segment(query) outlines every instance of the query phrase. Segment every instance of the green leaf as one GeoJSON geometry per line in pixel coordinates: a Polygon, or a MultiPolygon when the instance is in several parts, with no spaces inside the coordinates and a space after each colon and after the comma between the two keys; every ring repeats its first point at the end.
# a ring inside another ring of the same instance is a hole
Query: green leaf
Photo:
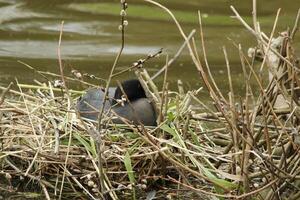
{"type": "Polygon", "coordinates": [[[177,137],[177,135],[176,131],[169,126],[170,125],[164,124],[159,128],[166,132],[170,134],[175,138],[177,137]]]}
{"type": "Polygon", "coordinates": [[[192,129],[189,128],[189,131],[188,131],[191,135],[191,137],[194,142],[194,144],[198,145],[196,146],[201,146],[199,139],[199,138],[192,129]]]}
{"type": "Polygon", "coordinates": [[[137,133],[133,132],[128,132],[123,134],[127,137],[125,138],[131,139],[135,139],[139,138],[139,135],[137,133]]]}
{"type": "Polygon", "coordinates": [[[90,138],[91,152],[94,157],[96,157],[97,153],[95,142],[93,138],[91,136],[90,138]]]}
{"type": "MultiPolygon", "coordinates": [[[[131,162],[130,156],[128,152],[126,152],[124,159],[125,168],[126,168],[130,183],[131,183],[133,186],[136,181],[135,180],[134,173],[131,162]]],[[[133,197],[135,200],[135,189],[134,187],[132,188],[133,192],[133,197]]]]}
{"type": "Polygon", "coordinates": [[[90,145],[85,139],[78,134],[76,133],[74,133],[74,136],[80,143],[81,144],[85,147],[86,151],[92,152],[91,153],[95,159],[97,156],[96,149],[94,144],[90,145]]]}
{"type": "Polygon", "coordinates": [[[128,152],[126,152],[124,159],[125,168],[126,168],[128,175],[129,179],[132,184],[135,183],[135,179],[134,177],[133,170],[131,162],[130,156],[128,152]]]}
{"type": "Polygon", "coordinates": [[[206,168],[204,167],[201,168],[206,177],[214,183],[216,184],[215,186],[215,190],[220,194],[222,194],[224,192],[222,188],[220,188],[222,187],[227,189],[230,190],[237,188],[237,185],[233,183],[223,179],[221,179],[217,177],[206,168]],[[217,186],[222,186],[220,187],[219,187],[217,186]]]}
{"type": "Polygon", "coordinates": [[[168,122],[169,121],[173,121],[175,119],[176,115],[172,112],[168,112],[167,115],[168,122]]]}

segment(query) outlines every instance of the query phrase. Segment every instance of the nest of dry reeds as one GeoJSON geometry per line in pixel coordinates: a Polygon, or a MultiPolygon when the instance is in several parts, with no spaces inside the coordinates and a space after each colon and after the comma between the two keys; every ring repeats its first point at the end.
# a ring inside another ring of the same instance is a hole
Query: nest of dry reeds
{"type": "MultiPolygon", "coordinates": [[[[206,58],[200,13],[199,18],[204,66],[200,61],[195,42],[190,43],[174,16],[167,8],[150,0],[145,0],[162,8],[170,14],[176,23],[207,90],[215,107],[206,106],[197,95],[199,90],[184,92],[182,83],[178,83],[178,92],[168,90],[167,79],[167,68],[175,59],[167,60],[165,68],[163,90],[158,90],[148,73],[142,66],[147,60],[155,57],[160,51],[134,63],[128,70],[133,70],[141,82],[148,96],[154,102],[158,117],[158,127],[145,127],[141,125],[133,125],[124,120],[125,125],[116,125],[101,116],[98,122],[83,121],[78,115],[75,108],[77,98],[83,93],[68,89],[67,82],[75,79],[64,76],[59,52],[59,56],[62,84],[60,89],[55,88],[52,83],[32,85],[17,84],[17,90],[10,85],[6,88],[0,88],[3,92],[0,98],[0,165],[0,189],[2,197],[13,198],[24,196],[28,198],[65,199],[71,198],[86,199],[161,199],[165,198],[225,199],[298,199],[300,195],[300,180],[299,127],[300,122],[299,99],[299,62],[295,55],[292,44],[298,26],[299,12],[292,31],[285,32],[275,38],[274,34],[279,12],[275,21],[273,30],[270,36],[266,36],[260,29],[256,19],[255,0],[253,4],[254,29],[250,27],[239,15],[237,11],[232,7],[236,16],[256,38],[258,42],[258,47],[251,51],[252,62],[245,56],[240,45],[236,46],[240,53],[241,63],[245,78],[245,97],[236,96],[231,80],[230,68],[225,47],[224,51],[230,88],[227,98],[221,93],[212,76],[206,58]],[[254,69],[256,57],[261,59],[261,70],[266,65],[270,69],[270,80],[267,85],[262,82],[263,78],[254,69]],[[254,80],[257,88],[255,94],[252,84],[254,80]]],[[[106,90],[114,76],[113,72],[123,48],[123,42],[106,85],[106,90]]],[[[125,1],[122,1],[122,8],[126,10],[125,1]]],[[[124,37],[124,24],[122,24],[122,37],[124,37]]],[[[48,73],[37,72],[43,76],[48,73]]],[[[82,84],[90,85],[80,79],[82,84]]],[[[123,23],[125,15],[121,15],[123,23]]]]}

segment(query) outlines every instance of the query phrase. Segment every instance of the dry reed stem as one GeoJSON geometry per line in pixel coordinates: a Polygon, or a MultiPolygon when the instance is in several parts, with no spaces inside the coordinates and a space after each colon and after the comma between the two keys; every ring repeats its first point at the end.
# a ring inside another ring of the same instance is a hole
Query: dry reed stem
{"type": "MultiPolygon", "coordinates": [[[[282,191],[291,193],[290,199],[296,199],[299,195],[296,184],[299,179],[300,166],[297,137],[298,102],[293,97],[297,95],[298,71],[284,62],[279,65],[288,72],[271,80],[270,84],[265,87],[254,67],[254,58],[250,64],[242,51],[241,45],[236,45],[241,61],[241,65],[245,79],[246,96],[238,98],[235,94],[229,62],[225,48],[224,53],[230,90],[228,100],[223,97],[210,71],[206,56],[200,11],[199,14],[200,34],[205,65],[209,72],[202,67],[194,38],[190,41],[186,36],[170,11],[155,3],[171,15],[183,37],[195,64],[211,96],[212,100],[216,105],[216,109],[209,107],[196,96],[200,90],[185,92],[179,82],[179,92],[167,91],[167,67],[165,72],[162,92],[160,92],[145,69],[140,66],[149,56],[132,66],[147,93],[153,98],[161,116],[157,127],[151,130],[143,126],[132,125],[126,119],[122,119],[127,128],[108,123],[100,136],[92,123],[83,121],[80,117],[75,118],[73,91],[65,85],[64,96],[56,97],[55,90],[51,84],[46,88],[37,81],[38,86],[28,86],[33,92],[24,93],[19,83],[20,92],[0,87],[3,91],[7,90],[6,97],[12,94],[16,95],[15,99],[6,99],[0,106],[0,112],[4,113],[0,125],[1,132],[0,137],[3,150],[0,159],[4,163],[1,175],[7,173],[14,178],[22,176],[28,177],[40,186],[46,199],[63,198],[65,194],[74,197],[78,194],[90,199],[105,198],[108,194],[113,199],[129,197],[132,187],[142,193],[146,191],[139,188],[142,183],[157,178],[168,181],[163,192],[171,190],[185,197],[187,191],[199,195],[237,199],[262,198],[266,199],[281,198],[282,191]],[[124,166],[125,152],[129,152],[136,184],[131,186],[128,176],[128,171],[124,166]],[[290,107],[282,109],[274,108],[275,99],[281,93],[288,98],[290,107]],[[256,83],[261,94],[257,100],[252,91],[252,77],[256,83]],[[99,177],[103,182],[98,184],[99,177]],[[229,188],[227,184],[233,184],[229,188]],[[291,190],[291,184],[295,185],[291,190]],[[94,182],[95,188],[91,187],[94,182]]],[[[256,16],[256,1],[253,1],[253,22],[255,35],[258,39],[259,46],[267,52],[272,51],[270,41],[273,37],[279,14],[278,10],[270,38],[261,32],[256,16]]],[[[293,64],[293,51],[287,50],[286,60],[293,64]]],[[[62,79],[69,80],[63,74],[63,68],[59,52],[60,74],[62,79]]],[[[289,49],[290,44],[286,40],[286,44],[280,53],[286,52],[284,48],[289,49]]],[[[62,28],[61,29],[59,48],[61,44],[62,28]]],[[[166,66],[171,62],[166,58],[166,66]]]]}
{"type": "MultiPolygon", "coordinates": [[[[170,66],[176,61],[181,54],[185,47],[186,47],[187,43],[187,41],[184,41],[184,42],[173,57],[173,58],[170,59],[159,71],[154,74],[151,78],[153,81],[156,78],[170,66]]],[[[191,31],[187,38],[188,40],[188,41],[192,38],[196,31],[195,29],[191,31]]]]}
{"type": "Polygon", "coordinates": [[[201,44],[202,48],[203,56],[205,63],[208,74],[209,77],[212,82],[212,83],[214,87],[215,90],[216,88],[217,93],[222,99],[225,103],[225,99],[217,85],[214,79],[210,69],[209,63],[208,63],[206,51],[204,37],[203,31],[202,22],[201,12],[199,10],[198,12],[198,19],[200,28],[200,32],[201,44]]]}

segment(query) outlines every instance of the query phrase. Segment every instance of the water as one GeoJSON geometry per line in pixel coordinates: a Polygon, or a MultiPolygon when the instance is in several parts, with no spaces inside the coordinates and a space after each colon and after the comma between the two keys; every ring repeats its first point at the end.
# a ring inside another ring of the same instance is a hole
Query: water
{"type": "MultiPolygon", "coordinates": [[[[22,83],[33,83],[33,79],[41,78],[18,61],[24,62],[39,70],[59,73],[57,57],[57,48],[59,33],[59,29],[62,19],[65,23],[62,44],[62,54],[66,74],[70,75],[71,70],[74,69],[92,74],[106,79],[114,59],[120,47],[120,32],[118,28],[120,22],[119,9],[119,1],[105,1],[95,0],[88,4],[84,4],[86,0],[0,0],[0,84],[4,85],[16,79],[22,83]]],[[[233,77],[234,84],[237,89],[241,89],[243,80],[238,53],[232,42],[241,43],[246,53],[248,46],[256,45],[252,35],[243,28],[236,19],[229,18],[233,14],[228,6],[232,4],[251,24],[251,1],[200,0],[170,0],[164,1],[160,0],[175,13],[187,34],[194,28],[198,29],[197,10],[201,9],[203,17],[204,30],[208,59],[212,70],[217,82],[220,86],[222,91],[226,92],[228,88],[225,63],[221,46],[226,46],[229,56],[233,77]]],[[[153,74],[164,65],[166,53],[171,58],[184,41],[169,16],[159,9],[142,1],[133,0],[129,1],[128,18],[129,24],[126,30],[126,46],[116,71],[124,69],[139,58],[143,58],[149,53],[154,52],[160,48],[164,48],[163,56],[153,59],[144,66],[153,74]]],[[[264,0],[258,2],[258,12],[262,30],[269,34],[278,8],[282,8],[281,14],[278,26],[278,32],[283,30],[288,26],[292,26],[300,1],[296,0],[285,3],[279,0],[268,1],[264,0]]],[[[199,88],[202,84],[186,49],[169,70],[169,80],[174,88],[177,79],[182,79],[187,89],[199,88]]],[[[134,76],[132,72],[115,79],[121,79],[134,76]]],[[[295,43],[299,50],[299,35],[295,43]]],[[[197,45],[201,55],[199,39],[197,39],[197,45]]],[[[159,77],[156,81],[160,84],[163,77],[159,77]]]]}
{"type": "MultiPolygon", "coordinates": [[[[63,19],[65,23],[62,44],[62,54],[66,74],[70,75],[73,68],[85,73],[93,74],[106,79],[114,59],[120,47],[120,32],[118,28],[120,21],[118,1],[93,0],[88,2],[98,3],[97,5],[85,4],[86,0],[0,0],[0,85],[6,85],[16,79],[21,83],[33,83],[33,79],[41,79],[41,77],[24,66],[20,61],[28,64],[39,70],[59,73],[57,57],[57,49],[60,23],[63,19]]],[[[187,35],[194,28],[198,29],[197,10],[201,9],[203,16],[204,32],[208,58],[211,68],[217,82],[224,93],[228,90],[225,62],[221,47],[226,45],[232,70],[234,86],[236,90],[243,91],[243,80],[238,53],[232,42],[241,43],[246,53],[248,46],[256,45],[252,35],[234,19],[230,18],[232,13],[229,7],[232,3],[240,13],[251,23],[251,1],[225,0],[159,0],[175,12],[187,35]]],[[[126,47],[117,68],[117,72],[124,69],[139,58],[143,58],[149,53],[153,52],[164,47],[163,55],[148,62],[145,66],[150,73],[155,73],[164,65],[166,53],[172,57],[183,42],[182,38],[172,20],[160,10],[140,0],[129,0],[128,19],[129,25],[126,29],[126,47]]],[[[278,25],[277,32],[284,30],[288,26],[292,26],[300,4],[299,0],[288,1],[276,0],[259,0],[258,5],[258,12],[262,30],[269,34],[278,8],[283,8],[278,25]]],[[[168,79],[174,89],[177,79],[182,79],[186,89],[193,89],[203,86],[186,49],[170,69],[168,79]]],[[[299,32],[295,42],[296,50],[300,51],[299,32]]],[[[121,80],[129,76],[133,77],[132,72],[116,78],[121,80]]],[[[155,81],[160,85],[163,79],[159,77],[155,81]]],[[[196,39],[197,45],[200,49],[199,39],[196,39]]],[[[77,87],[73,83],[71,87],[77,87]]]]}

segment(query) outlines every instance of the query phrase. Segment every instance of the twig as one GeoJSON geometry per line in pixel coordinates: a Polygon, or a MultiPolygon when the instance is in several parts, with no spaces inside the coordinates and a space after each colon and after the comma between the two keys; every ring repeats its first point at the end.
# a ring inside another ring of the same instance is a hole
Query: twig
{"type": "Polygon", "coordinates": [[[61,56],[61,46],[63,31],[64,21],[61,22],[60,33],[59,38],[57,51],[59,66],[60,71],[61,79],[63,83],[64,88],[65,88],[67,96],[69,94],[68,90],[68,86],[67,88],[66,83],[64,75],[63,66],[61,56]]]}
{"type": "Polygon", "coordinates": [[[166,57],[166,66],[165,64],[166,68],[163,70],[165,70],[164,77],[162,92],[161,99],[160,111],[158,121],[159,121],[159,125],[163,120],[164,122],[164,116],[163,118],[164,111],[163,113],[164,109],[163,109],[165,105],[164,106],[164,102],[166,105],[167,103],[165,100],[167,95],[168,95],[166,91],[167,87],[167,80],[168,68],[169,64],[168,66],[169,61],[168,58],[168,54],[166,57]]]}
{"type": "Polygon", "coordinates": [[[49,193],[46,187],[43,183],[40,183],[41,186],[43,190],[45,197],[47,200],[51,200],[49,193]]]}
{"type": "MultiPolygon", "coordinates": [[[[127,25],[125,22],[125,18],[127,6],[126,0],[121,1],[121,3],[122,8],[121,13],[121,26],[120,24],[121,30],[121,46],[119,51],[115,59],[108,78],[106,85],[104,94],[103,99],[102,98],[103,103],[100,109],[100,111],[98,115],[98,127],[97,125],[98,134],[100,133],[102,128],[103,128],[102,123],[102,118],[106,101],[110,83],[113,76],[113,73],[122,54],[125,44],[125,26],[127,25]]],[[[101,137],[97,137],[101,140],[97,141],[98,147],[98,166],[100,173],[99,182],[100,180],[100,190],[103,195],[105,193],[104,176],[103,166],[102,157],[102,145],[101,137]]]]}
{"type": "Polygon", "coordinates": [[[10,91],[10,89],[13,84],[13,83],[12,81],[4,91],[2,91],[0,98],[0,105],[2,105],[5,99],[6,94],[10,91]]]}
{"type": "Polygon", "coordinates": [[[255,32],[258,32],[258,28],[257,25],[258,25],[257,18],[257,7],[256,0],[254,0],[252,1],[253,5],[252,16],[253,20],[253,24],[255,32]]]}
{"type": "MultiPolygon", "coordinates": [[[[46,71],[41,71],[36,69],[32,66],[22,61],[18,60],[17,62],[32,70],[37,73],[45,79],[49,81],[50,81],[48,77],[44,75],[48,75],[56,77],[61,77],[61,75],[60,75],[46,71]]],[[[86,85],[90,86],[95,87],[96,85],[89,83],[85,81],[69,77],[68,77],[64,75],[64,78],[67,80],[79,82],[86,85]]],[[[105,80],[100,79],[103,81],[105,80]]]]}
{"type": "MultiPolygon", "coordinates": [[[[68,108],[70,111],[71,103],[72,99],[71,99],[69,94],[69,90],[66,84],[63,68],[61,56],[61,47],[62,37],[63,33],[64,21],[62,21],[60,29],[60,33],[59,38],[57,51],[58,57],[59,67],[60,71],[61,79],[63,83],[63,88],[64,86],[66,97],[67,95],[68,108]]],[[[62,177],[62,181],[59,196],[59,200],[62,198],[63,189],[64,185],[65,176],[67,169],[67,164],[69,156],[71,140],[72,136],[71,132],[69,133],[68,148],[67,153],[64,164],[64,172],[62,177]]],[[[67,118],[68,120],[68,117],[67,118]]]]}
{"type": "Polygon", "coordinates": [[[160,55],[163,51],[162,47],[161,49],[157,50],[154,54],[148,54],[146,58],[142,59],[140,59],[132,64],[133,65],[123,70],[112,75],[112,77],[115,77],[120,75],[124,73],[140,67],[146,63],[147,61],[160,55]]]}
{"type": "Polygon", "coordinates": [[[121,14],[121,26],[120,24],[121,32],[121,44],[120,49],[115,59],[112,67],[106,84],[105,91],[103,97],[103,103],[100,109],[100,111],[98,115],[98,125],[97,130],[100,131],[102,127],[102,123],[101,122],[104,109],[107,98],[108,91],[110,83],[112,79],[114,71],[121,56],[125,45],[125,26],[126,26],[124,22],[125,20],[125,18],[127,6],[126,0],[120,2],[122,7],[121,13],[125,13],[123,14],[121,14]]]}
{"type": "Polygon", "coordinates": [[[207,59],[206,48],[205,49],[204,35],[202,25],[202,19],[201,14],[199,9],[198,14],[198,18],[200,29],[200,35],[202,47],[203,54],[204,60],[208,73],[209,77],[212,82],[212,83],[218,94],[223,100],[224,102],[226,101],[220,90],[215,81],[211,72],[209,64],[207,59]]]}
{"type": "MultiPolygon", "coordinates": [[[[230,6],[230,7],[235,14],[237,18],[251,33],[256,36],[257,39],[262,43],[267,46],[267,42],[265,41],[261,38],[259,36],[243,19],[242,18],[233,6],[230,6]]],[[[281,59],[287,63],[290,67],[294,67],[294,68],[298,73],[300,70],[296,68],[295,67],[289,60],[288,60],[279,53],[274,48],[270,48],[271,51],[275,54],[281,59]]],[[[268,38],[263,34],[262,33],[263,38],[267,39],[268,40],[270,39],[268,38]]]]}
{"type": "Polygon", "coordinates": [[[164,67],[163,67],[150,78],[153,80],[157,77],[167,68],[171,65],[172,65],[175,60],[179,57],[187,44],[188,41],[192,38],[196,31],[194,28],[190,33],[187,38],[182,45],[178,50],[172,59],[169,60],[168,63],[165,64],[164,67]]]}
{"type": "Polygon", "coordinates": [[[299,21],[300,17],[300,9],[299,7],[297,14],[294,26],[292,30],[291,35],[290,34],[291,39],[294,39],[295,35],[299,28],[300,23],[299,25],[299,23],[300,19],[299,21]]]}
{"type": "Polygon", "coordinates": [[[264,52],[265,54],[265,55],[260,68],[260,72],[262,72],[264,64],[268,59],[268,56],[267,56],[269,52],[272,42],[273,37],[275,32],[278,20],[281,9],[278,9],[275,20],[273,26],[271,33],[270,38],[264,52]]]}

